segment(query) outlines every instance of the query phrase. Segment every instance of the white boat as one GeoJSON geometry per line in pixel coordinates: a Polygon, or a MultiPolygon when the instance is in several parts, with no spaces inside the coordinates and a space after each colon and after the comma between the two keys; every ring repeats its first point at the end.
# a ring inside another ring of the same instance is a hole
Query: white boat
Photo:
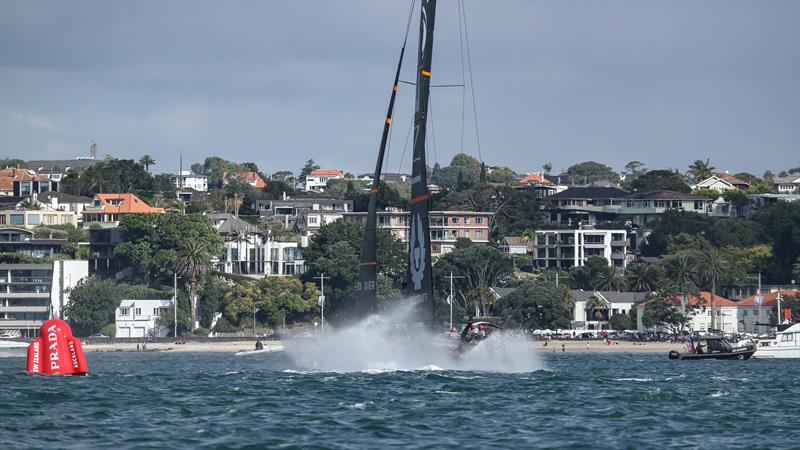
{"type": "Polygon", "coordinates": [[[10,341],[4,340],[0,340],[0,357],[23,357],[27,355],[27,349],[29,344],[25,342],[10,341]]]}
{"type": "Polygon", "coordinates": [[[266,353],[282,352],[285,348],[281,345],[277,346],[271,346],[273,347],[265,346],[264,348],[256,350],[245,350],[237,352],[233,355],[238,356],[247,356],[266,353]]]}
{"type": "Polygon", "coordinates": [[[754,357],[768,359],[768,358],[781,359],[800,359],[800,323],[790,326],[776,333],[775,339],[763,339],[759,340],[754,357]]]}

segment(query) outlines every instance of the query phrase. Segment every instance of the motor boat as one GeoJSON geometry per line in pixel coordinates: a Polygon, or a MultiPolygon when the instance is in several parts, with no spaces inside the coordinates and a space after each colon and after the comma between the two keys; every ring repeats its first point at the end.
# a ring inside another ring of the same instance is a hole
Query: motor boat
{"type": "Polygon", "coordinates": [[[23,357],[27,355],[27,351],[29,344],[25,342],[21,342],[4,340],[0,340],[0,357],[23,357]]]}
{"type": "Polygon", "coordinates": [[[464,328],[459,334],[458,343],[453,352],[456,357],[462,357],[470,350],[478,344],[488,338],[502,329],[500,326],[488,321],[471,321],[466,324],[464,328]]]}
{"type": "Polygon", "coordinates": [[[668,355],[669,359],[678,360],[694,360],[717,359],[725,360],[729,359],[740,360],[746,360],[751,358],[757,349],[752,345],[740,346],[736,347],[724,337],[720,336],[709,336],[702,338],[707,344],[702,346],[702,341],[695,346],[693,352],[689,353],[682,353],[675,350],[670,351],[668,355]],[[703,347],[706,347],[704,351],[703,347]]]}
{"type": "Polygon", "coordinates": [[[800,359],[800,323],[779,326],[775,338],[769,339],[759,339],[754,357],[768,359],[800,359]]]}
{"type": "Polygon", "coordinates": [[[284,347],[281,345],[277,346],[265,346],[259,349],[249,350],[245,350],[237,352],[233,355],[238,356],[248,356],[266,353],[273,353],[280,352],[284,351],[284,347]]]}

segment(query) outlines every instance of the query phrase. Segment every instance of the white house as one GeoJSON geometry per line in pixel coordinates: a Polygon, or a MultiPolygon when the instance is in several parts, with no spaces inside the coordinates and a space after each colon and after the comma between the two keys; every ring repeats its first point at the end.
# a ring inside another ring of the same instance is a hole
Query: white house
{"type": "Polygon", "coordinates": [[[195,174],[190,171],[180,171],[180,174],[171,175],[170,178],[175,187],[179,189],[192,189],[199,192],[208,192],[208,176],[195,174]]]}
{"type": "Polygon", "coordinates": [[[533,252],[533,239],[526,241],[519,237],[506,236],[500,244],[500,248],[504,253],[513,254],[526,255],[533,252]]]}
{"type": "Polygon", "coordinates": [[[174,307],[172,300],[152,299],[137,299],[135,300],[122,300],[115,313],[116,337],[123,338],[166,337],[171,330],[171,326],[161,326],[157,324],[158,318],[164,314],[165,310],[172,310],[174,307]]]}
{"type": "Polygon", "coordinates": [[[775,177],[773,181],[779,194],[789,194],[800,193],[800,173],[795,173],[785,177],[775,177]]]}
{"type": "Polygon", "coordinates": [[[335,169],[314,169],[305,179],[305,191],[310,192],[324,192],[327,186],[328,181],[334,179],[342,179],[343,175],[342,171],[335,169]]]}
{"type": "Polygon", "coordinates": [[[747,189],[750,184],[727,173],[717,173],[707,178],[692,186],[691,186],[693,190],[700,189],[706,189],[715,190],[721,193],[727,190],[742,189],[747,189]]]}
{"type": "Polygon", "coordinates": [[[615,314],[628,315],[631,309],[635,308],[635,304],[644,300],[646,293],[632,292],[594,291],[570,290],[570,294],[574,302],[572,326],[575,330],[608,329],[608,322],[615,314]],[[591,300],[597,303],[595,307],[587,309],[587,303],[593,298],[597,300],[591,300]]]}
{"type": "MultiPolygon", "coordinates": [[[[707,291],[702,291],[699,298],[693,295],[687,295],[687,306],[692,306],[689,311],[690,317],[689,321],[686,326],[686,331],[708,331],[712,329],[711,324],[712,320],[711,309],[711,293],[707,291]]],[[[716,311],[715,329],[728,333],[738,331],[738,307],[737,303],[730,300],[717,294],[715,297],[716,311]]],[[[642,331],[645,330],[640,318],[644,315],[645,304],[641,303],[637,306],[638,310],[637,330],[642,331]]],[[[680,309],[683,301],[682,296],[674,296],[671,300],[675,307],[680,309]]]]}
{"type": "MultiPolygon", "coordinates": [[[[764,324],[769,323],[777,305],[779,296],[783,300],[796,298],[794,297],[800,293],[798,290],[780,290],[775,292],[763,293],[759,296],[756,295],[748,297],[736,302],[738,309],[738,332],[754,332],[758,333],[767,331],[767,329],[756,324],[764,324]]],[[[785,301],[782,306],[786,306],[785,301]]]]}

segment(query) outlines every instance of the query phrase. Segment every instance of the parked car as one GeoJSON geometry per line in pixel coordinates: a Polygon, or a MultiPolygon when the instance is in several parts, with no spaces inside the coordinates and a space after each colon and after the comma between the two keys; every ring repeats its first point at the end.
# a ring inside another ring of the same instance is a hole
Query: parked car
{"type": "Polygon", "coordinates": [[[101,333],[97,333],[89,336],[88,335],[88,339],[97,339],[108,338],[110,337],[101,333]]]}

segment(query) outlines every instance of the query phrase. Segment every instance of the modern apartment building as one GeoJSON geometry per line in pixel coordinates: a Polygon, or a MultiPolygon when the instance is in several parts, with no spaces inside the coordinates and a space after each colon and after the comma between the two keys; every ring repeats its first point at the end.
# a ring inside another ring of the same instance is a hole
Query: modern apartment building
{"type": "Polygon", "coordinates": [[[606,258],[612,266],[621,268],[627,266],[626,257],[628,250],[628,238],[626,230],[601,230],[589,228],[563,229],[539,230],[535,231],[534,250],[534,266],[540,268],[557,268],[565,270],[578,266],[583,266],[588,258],[592,256],[600,256],[606,258]]]}
{"type": "MultiPolygon", "coordinates": [[[[452,251],[458,238],[466,238],[477,243],[489,243],[490,224],[493,214],[488,212],[454,211],[431,211],[429,215],[431,250],[433,257],[452,251]]],[[[410,212],[391,208],[390,210],[378,212],[378,227],[389,230],[395,237],[403,242],[408,242],[410,212]]],[[[342,214],[343,221],[365,224],[367,212],[354,212],[342,214]]]]}
{"type": "Polygon", "coordinates": [[[39,264],[0,264],[0,332],[7,330],[19,330],[23,337],[34,337],[38,335],[39,328],[43,322],[53,317],[64,318],[64,307],[69,304],[69,290],[77,285],[79,281],[88,276],[88,261],[60,260],[51,263],[39,264]]]}

